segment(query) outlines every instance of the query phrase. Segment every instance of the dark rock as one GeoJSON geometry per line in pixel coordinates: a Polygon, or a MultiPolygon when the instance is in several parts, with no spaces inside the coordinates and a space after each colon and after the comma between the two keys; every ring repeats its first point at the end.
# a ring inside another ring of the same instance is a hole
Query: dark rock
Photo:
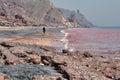
{"type": "Polygon", "coordinates": [[[7,65],[13,65],[15,62],[9,60],[5,60],[4,64],[7,65]]]}
{"type": "Polygon", "coordinates": [[[120,80],[120,78],[116,79],[114,80],[120,80]]]}
{"type": "Polygon", "coordinates": [[[63,48],[62,53],[68,53],[70,51],[65,49],[64,49],[63,48]]]}
{"type": "Polygon", "coordinates": [[[3,42],[1,42],[0,45],[2,45],[4,47],[10,48],[15,46],[11,46],[9,43],[3,42]]]}
{"type": "Polygon", "coordinates": [[[84,51],[83,56],[87,58],[92,57],[93,57],[89,52],[85,52],[84,51]]]}

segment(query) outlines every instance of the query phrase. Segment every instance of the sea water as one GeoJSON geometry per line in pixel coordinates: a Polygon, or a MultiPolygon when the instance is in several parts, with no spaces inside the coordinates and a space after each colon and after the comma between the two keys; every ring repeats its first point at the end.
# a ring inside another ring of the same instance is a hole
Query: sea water
{"type": "Polygon", "coordinates": [[[113,27],[107,28],[109,27],[103,27],[101,28],[96,27],[92,28],[74,28],[64,31],[61,32],[65,33],[65,37],[61,40],[65,42],[65,48],[71,50],[89,51],[97,51],[101,52],[116,51],[120,51],[120,27],[116,28],[115,26],[115,28],[113,27]]]}

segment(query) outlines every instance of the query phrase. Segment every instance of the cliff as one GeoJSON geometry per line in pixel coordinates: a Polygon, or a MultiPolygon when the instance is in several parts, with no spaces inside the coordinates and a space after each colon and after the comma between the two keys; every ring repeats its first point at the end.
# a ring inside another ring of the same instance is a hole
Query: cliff
{"type": "Polygon", "coordinates": [[[71,10],[59,8],[59,9],[63,14],[66,19],[74,26],[87,27],[85,28],[92,27],[93,27],[93,24],[89,21],[87,20],[83,14],[81,14],[79,10],[73,11],[75,10],[71,10]]]}

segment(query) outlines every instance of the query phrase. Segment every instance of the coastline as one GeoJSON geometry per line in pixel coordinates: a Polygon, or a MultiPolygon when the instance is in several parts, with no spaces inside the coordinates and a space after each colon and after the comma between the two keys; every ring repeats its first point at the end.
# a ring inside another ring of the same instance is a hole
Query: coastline
{"type": "MultiPolygon", "coordinates": [[[[89,79],[96,80],[119,80],[120,76],[120,52],[111,52],[111,54],[105,53],[107,54],[97,55],[97,56],[87,51],[76,51],[74,50],[72,51],[64,49],[65,43],[61,42],[61,39],[68,35],[63,34],[61,30],[65,30],[68,28],[47,28],[47,33],[44,35],[43,36],[42,29],[43,28],[37,28],[35,29],[29,29],[25,30],[25,35],[19,36],[19,33],[21,33],[21,31],[17,33],[16,32],[17,36],[22,37],[16,39],[16,35],[10,37],[10,39],[6,36],[3,37],[6,38],[6,41],[3,40],[5,42],[0,43],[0,49],[1,53],[0,58],[0,78],[6,78],[6,75],[8,80],[12,79],[19,80],[42,80],[40,79],[46,80],[50,80],[48,79],[55,80],[91,80],[89,79]],[[27,30],[27,34],[26,32],[27,30]]],[[[2,40],[2,37],[0,35],[1,39],[2,40]]],[[[12,35],[11,33],[8,35],[12,35]]],[[[11,32],[14,33],[14,32],[15,31],[11,32]]]]}
{"type": "Polygon", "coordinates": [[[67,49],[68,49],[68,40],[66,38],[68,35],[68,33],[64,32],[67,30],[63,30],[60,32],[64,34],[64,36],[60,41],[64,42],[65,43],[64,48],[67,49]]]}
{"type": "Polygon", "coordinates": [[[79,50],[80,51],[88,51],[92,53],[96,53],[100,54],[103,53],[116,52],[120,50],[119,46],[120,40],[119,42],[119,37],[117,36],[120,36],[119,34],[120,30],[114,29],[105,29],[89,28],[90,29],[86,28],[71,28],[64,31],[60,31],[65,34],[64,38],[62,40],[65,44],[65,49],[67,49],[71,51],[79,50]]]}
{"type": "Polygon", "coordinates": [[[58,28],[46,27],[46,33],[47,34],[43,35],[42,28],[38,27],[22,28],[24,27],[16,29],[12,28],[9,27],[9,29],[7,28],[0,28],[1,29],[2,29],[0,32],[1,33],[0,38],[1,42],[6,41],[6,42],[15,43],[31,44],[32,46],[32,44],[35,45],[39,45],[53,47],[61,49],[64,49],[64,44],[61,40],[64,36],[65,35],[61,33],[61,30],[67,29],[65,28],[58,28]],[[7,33],[5,33],[2,32],[5,31],[7,33]],[[10,34],[7,35],[5,34],[8,33],[10,34]],[[10,29],[11,31],[8,30],[10,29]],[[14,34],[15,33],[17,34],[14,34]]]}
{"type": "Polygon", "coordinates": [[[67,50],[71,51],[75,51],[75,49],[69,46],[69,40],[66,38],[68,37],[70,33],[68,31],[72,30],[73,29],[77,29],[75,28],[67,28],[69,29],[61,30],[61,33],[65,34],[64,35],[64,37],[60,40],[65,43],[64,48],[67,50]]]}

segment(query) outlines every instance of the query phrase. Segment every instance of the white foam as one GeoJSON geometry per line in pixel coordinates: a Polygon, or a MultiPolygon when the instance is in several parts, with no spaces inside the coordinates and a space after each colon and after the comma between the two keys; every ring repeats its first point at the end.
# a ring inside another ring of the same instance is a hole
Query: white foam
{"type": "Polygon", "coordinates": [[[62,31],[60,32],[65,34],[65,30],[60,30],[62,31]]]}
{"type": "Polygon", "coordinates": [[[64,33],[65,35],[66,31],[72,30],[74,28],[69,28],[65,30],[61,30],[61,33],[64,33]]]}
{"type": "Polygon", "coordinates": [[[69,48],[69,42],[67,38],[67,35],[68,37],[69,33],[65,32],[73,29],[72,27],[72,29],[70,28],[66,30],[61,30],[61,33],[64,33],[66,35],[63,37],[64,38],[60,40],[65,43],[64,48],[69,50],[70,51],[74,51],[76,49],[72,48],[69,48]]]}
{"type": "Polygon", "coordinates": [[[71,52],[76,50],[73,48],[72,48],[68,50],[71,51],[71,52]]]}
{"type": "Polygon", "coordinates": [[[65,43],[69,41],[68,40],[64,38],[59,41],[61,41],[65,43]]]}
{"type": "Polygon", "coordinates": [[[63,42],[68,42],[68,40],[66,39],[69,34],[70,33],[65,33],[65,37],[64,35],[63,39],[59,40],[63,42]]]}
{"type": "Polygon", "coordinates": [[[66,42],[65,45],[65,49],[68,49],[68,42],[66,42]]]}
{"type": "Polygon", "coordinates": [[[64,38],[63,36],[63,39],[60,40],[65,43],[64,48],[67,49],[68,49],[68,43],[67,36],[70,34],[65,32],[67,30],[63,30],[60,32],[65,34],[64,38]]]}
{"type": "Polygon", "coordinates": [[[45,65],[42,63],[40,63],[40,65],[45,65]]]}

